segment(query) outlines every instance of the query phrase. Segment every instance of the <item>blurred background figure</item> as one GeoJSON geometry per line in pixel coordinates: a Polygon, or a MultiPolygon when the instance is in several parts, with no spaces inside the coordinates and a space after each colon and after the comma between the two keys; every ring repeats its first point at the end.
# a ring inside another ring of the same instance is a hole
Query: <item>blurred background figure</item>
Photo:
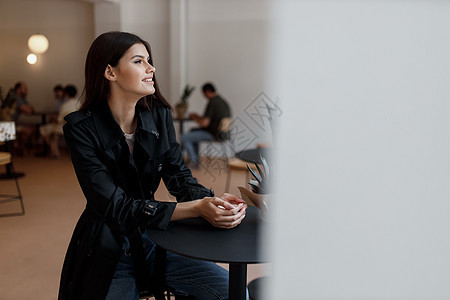
{"type": "Polygon", "coordinates": [[[55,159],[60,157],[59,144],[60,136],[63,136],[63,132],[62,128],[65,123],[64,117],[68,114],[72,112],[77,110],[77,97],[76,99],[77,90],[74,85],[67,85],[63,90],[63,98],[59,99],[67,99],[59,106],[59,110],[56,118],[52,121],[46,124],[40,126],[39,129],[41,135],[49,149],[50,150],[48,154],[49,158],[55,159]]]}
{"type": "Polygon", "coordinates": [[[204,112],[203,116],[193,113],[189,114],[189,118],[195,121],[199,126],[199,128],[194,128],[189,132],[181,136],[181,142],[189,157],[188,167],[194,169],[199,167],[199,142],[204,141],[212,141],[221,139],[221,132],[219,128],[222,119],[227,118],[231,118],[231,110],[229,105],[226,100],[221,97],[216,91],[215,86],[211,83],[205,83],[202,87],[202,91],[205,98],[207,99],[208,103],[204,112]]]}
{"type": "Polygon", "coordinates": [[[64,87],[61,85],[59,84],[55,86],[53,90],[54,94],[55,102],[55,112],[57,115],[59,111],[62,104],[64,104],[68,99],[67,95],[66,95],[64,87]]]}
{"type": "Polygon", "coordinates": [[[54,86],[53,90],[55,103],[55,107],[53,111],[47,113],[46,116],[46,122],[48,123],[52,123],[57,122],[57,119],[58,115],[61,105],[67,101],[68,99],[63,86],[60,84],[58,84],[54,86]]]}
{"type": "Polygon", "coordinates": [[[31,115],[34,111],[33,107],[29,104],[27,98],[28,92],[28,88],[25,82],[20,81],[15,84],[14,89],[7,95],[7,100],[11,108],[13,107],[15,108],[10,117],[12,121],[17,121],[19,117],[22,113],[31,115]]]}
{"type": "Polygon", "coordinates": [[[29,103],[27,99],[28,92],[28,88],[25,82],[20,81],[15,84],[14,89],[10,90],[4,101],[4,106],[2,109],[2,119],[6,121],[14,121],[16,125],[17,138],[13,145],[13,152],[19,155],[23,155],[25,151],[33,147],[34,141],[34,136],[36,132],[36,128],[35,125],[23,123],[18,119],[22,115],[32,115],[34,112],[34,108],[29,103]]]}

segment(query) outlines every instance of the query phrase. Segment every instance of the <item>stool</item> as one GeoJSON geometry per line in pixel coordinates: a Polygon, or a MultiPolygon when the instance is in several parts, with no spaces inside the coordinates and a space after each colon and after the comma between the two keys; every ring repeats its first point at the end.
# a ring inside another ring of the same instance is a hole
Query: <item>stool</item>
{"type": "Polygon", "coordinates": [[[262,293],[261,292],[261,288],[270,283],[268,282],[269,278],[267,277],[260,277],[251,281],[248,285],[248,291],[250,300],[260,300],[261,298],[262,293]]]}
{"type": "Polygon", "coordinates": [[[12,175],[11,179],[14,179],[15,181],[16,186],[17,190],[17,195],[4,194],[0,194],[0,204],[19,200],[20,202],[21,208],[21,212],[17,213],[12,213],[0,214],[0,217],[15,216],[23,215],[26,213],[25,212],[19,185],[18,180],[16,175],[15,177],[15,172],[11,157],[11,153],[7,152],[0,152],[0,166],[4,166],[8,165],[11,169],[12,173],[12,175]]]}

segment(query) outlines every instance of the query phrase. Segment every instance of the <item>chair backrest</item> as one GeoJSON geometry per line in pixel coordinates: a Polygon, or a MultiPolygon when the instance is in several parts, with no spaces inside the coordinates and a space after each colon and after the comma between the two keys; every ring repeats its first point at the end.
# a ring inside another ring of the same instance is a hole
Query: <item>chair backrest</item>
{"type": "Polygon", "coordinates": [[[14,89],[10,89],[8,93],[4,99],[2,99],[2,101],[0,109],[0,120],[5,121],[12,121],[12,119],[15,113],[17,104],[15,98],[15,97],[12,96],[14,92],[14,89]]]}
{"type": "Polygon", "coordinates": [[[219,128],[219,136],[218,140],[224,141],[229,139],[229,133],[232,121],[232,119],[230,118],[222,118],[219,125],[218,130],[219,128]]]}
{"type": "Polygon", "coordinates": [[[231,126],[232,120],[231,118],[222,118],[219,125],[219,131],[222,132],[227,132],[229,131],[231,126]]]}
{"type": "Polygon", "coordinates": [[[16,110],[16,103],[13,103],[11,107],[6,107],[0,108],[0,120],[3,121],[11,121],[13,120],[13,116],[16,110]]]}

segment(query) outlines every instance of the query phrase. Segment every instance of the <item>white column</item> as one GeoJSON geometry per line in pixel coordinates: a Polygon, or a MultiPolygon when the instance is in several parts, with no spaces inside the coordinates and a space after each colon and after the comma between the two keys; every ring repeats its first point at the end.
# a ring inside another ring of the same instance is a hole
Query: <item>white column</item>
{"type": "Polygon", "coordinates": [[[187,53],[187,28],[187,5],[186,0],[171,0],[170,3],[170,97],[169,97],[174,105],[178,100],[187,81],[186,61],[187,53]]]}

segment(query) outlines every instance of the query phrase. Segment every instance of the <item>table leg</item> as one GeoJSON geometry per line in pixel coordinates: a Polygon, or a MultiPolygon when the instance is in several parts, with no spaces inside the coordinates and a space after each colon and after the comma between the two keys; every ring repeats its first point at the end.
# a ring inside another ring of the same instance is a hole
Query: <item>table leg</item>
{"type": "Polygon", "coordinates": [[[247,264],[230,263],[229,268],[229,300],[246,300],[246,292],[247,270],[247,264]]]}

